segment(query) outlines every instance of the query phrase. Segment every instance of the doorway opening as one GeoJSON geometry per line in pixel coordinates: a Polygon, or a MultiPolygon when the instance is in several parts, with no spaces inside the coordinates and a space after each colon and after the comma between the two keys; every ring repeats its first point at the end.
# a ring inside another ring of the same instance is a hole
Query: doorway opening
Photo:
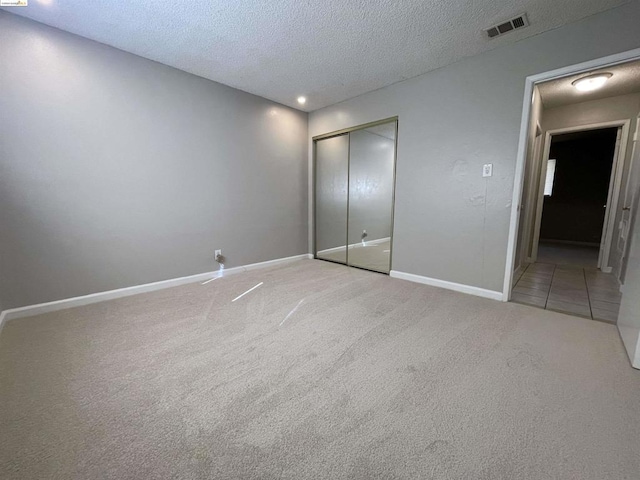
{"type": "Polygon", "coordinates": [[[541,163],[537,202],[532,207],[535,211],[535,222],[528,261],[515,280],[511,299],[517,302],[609,322],[615,321],[619,306],[618,281],[603,268],[609,256],[612,236],[608,234],[611,227],[609,219],[617,192],[616,177],[623,126],[612,126],[599,128],[596,124],[585,129],[568,128],[549,131],[541,163]]]}
{"type": "Polygon", "coordinates": [[[611,61],[591,62],[584,68],[580,66],[527,79],[530,96],[525,106],[526,116],[521,134],[521,155],[514,196],[517,205],[512,214],[510,245],[513,262],[505,276],[505,299],[539,307],[612,323],[616,322],[621,299],[620,285],[625,273],[629,211],[628,199],[637,188],[632,159],[640,113],[640,52],[634,52],[623,60],[619,57],[611,61]],[[585,76],[593,77],[599,74],[609,80],[602,89],[584,92],[574,87],[585,76]]]}
{"type": "Polygon", "coordinates": [[[550,132],[549,158],[544,159],[542,184],[543,190],[538,210],[532,257],[538,263],[549,263],[589,268],[602,268],[604,259],[610,250],[607,222],[614,189],[612,184],[622,127],[606,128],[565,133],[550,132]]]}

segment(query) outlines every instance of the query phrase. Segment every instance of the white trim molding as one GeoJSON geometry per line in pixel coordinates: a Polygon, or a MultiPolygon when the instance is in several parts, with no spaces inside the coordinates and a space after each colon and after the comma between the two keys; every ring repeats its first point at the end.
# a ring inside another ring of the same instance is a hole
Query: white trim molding
{"type": "MultiPolygon", "coordinates": [[[[383,237],[383,238],[362,242],[353,243],[348,245],[348,249],[359,248],[369,246],[378,245],[386,242],[390,242],[390,237],[383,237]]],[[[330,248],[318,251],[317,254],[324,254],[339,251],[345,249],[344,245],[339,246],[330,248]]]]}
{"type": "Polygon", "coordinates": [[[304,259],[313,259],[312,254],[305,254],[282,258],[241,266],[210,272],[203,273],[145,284],[96,293],[38,304],[5,310],[0,313],[0,332],[4,323],[9,320],[36,315],[105,301],[158,290],[209,280],[213,278],[284,264],[304,259]]]}
{"type": "Polygon", "coordinates": [[[6,319],[7,314],[6,312],[8,311],[1,311],[0,314],[0,334],[2,330],[2,329],[6,319]]]}
{"type": "MultiPolygon", "coordinates": [[[[514,279],[519,277],[519,276],[523,271],[525,267],[521,263],[515,270],[513,276],[514,279]]],[[[513,289],[513,284],[512,287],[513,289]]]]}
{"type": "Polygon", "coordinates": [[[396,278],[413,282],[451,290],[463,293],[501,301],[503,300],[503,293],[498,291],[494,291],[473,286],[422,276],[414,274],[391,270],[390,275],[392,278],[396,278]]]}

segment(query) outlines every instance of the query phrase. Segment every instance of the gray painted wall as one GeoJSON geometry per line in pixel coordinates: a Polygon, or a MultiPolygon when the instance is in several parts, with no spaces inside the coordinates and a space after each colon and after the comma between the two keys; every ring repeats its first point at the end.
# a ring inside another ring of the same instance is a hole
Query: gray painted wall
{"type": "Polygon", "coordinates": [[[312,136],[398,115],[399,125],[393,262],[392,269],[502,292],[515,168],[525,81],[526,76],[640,47],[640,2],[634,2],[581,21],[459,62],[426,74],[314,112],[310,116],[309,134],[312,136]],[[481,172],[484,163],[494,163],[494,177],[483,179],[481,172]]]}
{"type": "Polygon", "coordinates": [[[543,109],[542,116],[542,126],[544,133],[551,130],[618,120],[631,120],[630,129],[625,156],[619,201],[615,214],[616,218],[611,249],[607,265],[613,267],[613,272],[616,276],[620,274],[624,243],[620,237],[622,233],[618,227],[622,218],[627,186],[632,191],[636,186],[627,182],[633,146],[633,134],[636,128],[637,115],[640,110],[640,93],[635,93],[558,107],[550,109],[543,109]]]}
{"type": "Polygon", "coordinates": [[[308,252],[308,187],[307,114],[245,93],[4,12],[0,12],[0,263],[0,303],[5,309],[215,270],[214,249],[221,248],[230,267],[308,252]]]}

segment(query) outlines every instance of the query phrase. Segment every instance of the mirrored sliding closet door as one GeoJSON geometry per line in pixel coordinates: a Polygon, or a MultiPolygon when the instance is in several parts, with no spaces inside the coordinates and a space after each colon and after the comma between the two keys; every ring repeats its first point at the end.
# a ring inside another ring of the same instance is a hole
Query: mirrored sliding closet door
{"type": "Polygon", "coordinates": [[[316,186],[315,191],[316,258],[342,263],[346,263],[347,259],[346,241],[347,237],[348,193],[348,169],[349,135],[345,134],[316,142],[315,149],[316,160],[315,169],[316,186]]]}
{"type": "Polygon", "coordinates": [[[396,146],[397,120],[393,120],[366,125],[334,136],[328,135],[315,139],[315,257],[377,272],[389,273],[391,256],[396,146]]]}

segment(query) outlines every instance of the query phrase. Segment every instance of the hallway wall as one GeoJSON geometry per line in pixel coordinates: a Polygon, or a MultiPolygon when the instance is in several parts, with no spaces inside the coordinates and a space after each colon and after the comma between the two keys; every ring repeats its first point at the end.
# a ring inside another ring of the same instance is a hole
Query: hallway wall
{"type": "Polygon", "coordinates": [[[544,137],[541,126],[542,102],[538,86],[534,86],[532,96],[532,103],[527,143],[527,149],[524,170],[524,177],[520,205],[519,225],[514,263],[514,272],[526,266],[526,261],[531,253],[531,244],[534,228],[535,217],[533,208],[539,187],[540,177],[540,158],[543,147],[544,137]]]}

